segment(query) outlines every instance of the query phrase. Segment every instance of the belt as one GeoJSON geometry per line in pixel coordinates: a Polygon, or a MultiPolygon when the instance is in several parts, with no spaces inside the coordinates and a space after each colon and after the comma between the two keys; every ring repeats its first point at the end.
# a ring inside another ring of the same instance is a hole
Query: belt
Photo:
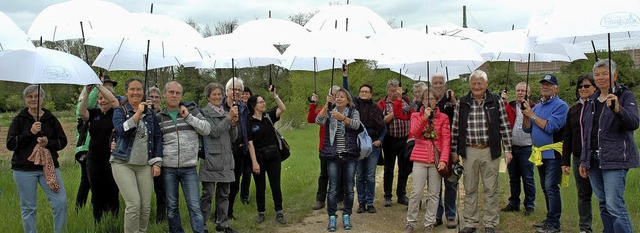
{"type": "Polygon", "coordinates": [[[484,149],[488,147],[488,145],[482,144],[479,144],[475,145],[467,145],[467,147],[477,149],[484,149]]]}

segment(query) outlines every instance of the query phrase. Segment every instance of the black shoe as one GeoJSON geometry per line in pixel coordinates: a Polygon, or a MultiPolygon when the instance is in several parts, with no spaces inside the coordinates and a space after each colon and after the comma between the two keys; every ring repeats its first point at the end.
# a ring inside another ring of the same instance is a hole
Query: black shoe
{"type": "Polygon", "coordinates": [[[466,227],[462,229],[458,232],[461,233],[474,233],[476,232],[476,228],[472,228],[466,227]]]}
{"type": "Polygon", "coordinates": [[[495,233],[496,231],[494,227],[485,227],[485,233],[495,233]]]}
{"type": "Polygon", "coordinates": [[[390,207],[392,204],[392,202],[390,198],[387,199],[386,197],[384,200],[384,207],[390,207]]]}
{"type": "Polygon", "coordinates": [[[370,213],[375,213],[377,212],[375,207],[372,205],[368,205],[367,208],[367,212],[370,213]]]}
{"type": "Polygon", "coordinates": [[[312,208],[314,210],[319,210],[323,208],[324,208],[325,204],[325,202],[317,201],[316,202],[312,208]]]}
{"type": "Polygon", "coordinates": [[[217,233],[238,233],[238,232],[229,227],[224,228],[220,226],[216,226],[215,230],[216,230],[217,233]]]}
{"type": "Polygon", "coordinates": [[[537,233],[561,233],[560,228],[556,228],[548,224],[541,228],[537,229],[537,233]]]}
{"type": "Polygon", "coordinates": [[[287,224],[286,223],[286,220],[283,214],[284,213],[278,213],[277,212],[276,217],[277,222],[283,225],[287,224]]]}
{"type": "Polygon", "coordinates": [[[546,225],[546,219],[541,222],[536,224],[533,224],[533,227],[537,229],[541,229],[545,227],[546,225]]]}
{"type": "Polygon", "coordinates": [[[230,220],[236,220],[236,217],[232,214],[228,214],[227,219],[230,220]]]}
{"type": "Polygon", "coordinates": [[[433,225],[436,226],[436,227],[442,225],[443,224],[443,220],[442,219],[438,219],[437,217],[435,224],[433,225]]]}
{"type": "Polygon", "coordinates": [[[408,206],[408,198],[406,197],[399,197],[397,201],[398,204],[402,204],[403,205],[408,206]]]}
{"type": "Polygon", "coordinates": [[[360,204],[358,210],[357,208],[357,213],[363,213],[367,211],[366,205],[364,204],[360,204]]]}
{"type": "Polygon", "coordinates": [[[529,215],[533,214],[534,210],[534,208],[526,207],[528,208],[525,208],[524,214],[525,216],[529,216],[529,215]]]}
{"type": "Polygon", "coordinates": [[[256,222],[259,223],[263,223],[265,220],[265,213],[261,213],[259,212],[256,218],[256,222]]]}
{"type": "Polygon", "coordinates": [[[513,205],[509,203],[506,207],[502,208],[501,211],[506,212],[516,212],[520,210],[518,207],[516,207],[513,205]]]}

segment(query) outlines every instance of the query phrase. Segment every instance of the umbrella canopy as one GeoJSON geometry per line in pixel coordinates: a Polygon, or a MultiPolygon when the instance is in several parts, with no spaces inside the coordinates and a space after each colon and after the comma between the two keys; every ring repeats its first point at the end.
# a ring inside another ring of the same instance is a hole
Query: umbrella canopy
{"type": "MultiPolygon", "coordinates": [[[[145,71],[145,56],[137,53],[132,53],[122,52],[116,53],[105,50],[103,50],[96,58],[92,65],[93,66],[102,68],[106,70],[112,71],[121,70],[130,70],[145,71]]],[[[156,56],[149,56],[148,62],[149,64],[147,68],[149,69],[153,69],[171,66],[179,66],[180,64],[176,57],[166,57],[164,58],[156,56]]]]}
{"type": "Polygon", "coordinates": [[[361,59],[378,60],[381,54],[380,51],[373,42],[362,36],[341,31],[312,31],[305,36],[294,42],[289,46],[283,55],[288,58],[299,57],[303,57],[314,58],[312,57],[323,58],[350,59],[361,59]]]}
{"type": "Polygon", "coordinates": [[[544,43],[576,43],[594,40],[607,40],[607,33],[613,38],[634,38],[640,36],[640,2],[636,0],[612,0],[600,3],[596,6],[586,7],[577,7],[575,6],[586,4],[582,1],[574,0],[567,0],[565,1],[556,1],[557,5],[553,7],[553,11],[549,14],[539,31],[537,41],[544,43]]]}
{"type": "Polygon", "coordinates": [[[25,32],[17,26],[13,20],[6,15],[0,11],[0,31],[3,31],[0,34],[0,50],[21,49],[34,48],[34,46],[28,38],[25,32]]]}
{"type": "Polygon", "coordinates": [[[437,35],[449,36],[456,37],[460,38],[464,40],[469,40],[475,42],[474,47],[478,48],[482,48],[486,43],[486,37],[485,33],[473,28],[464,28],[460,26],[456,25],[452,23],[445,23],[445,24],[430,28],[427,33],[437,35]]]}
{"type": "Polygon", "coordinates": [[[413,63],[400,65],[396,64],[395,65],[387,64],[380,65],[379,68],[388,68],[392,71],[397,73],[402,72],[401,74],[408,76],[414,80],[421,81],[425,81],[429,78],[435,74],[440,74],[445,75],[448,73],[448,80],[452,80],[460,78],[460,75],[469,74],[476,70],[483,63],[456,64],[452,63],[448,65],[443,65],[443,63],[435,62],[420,62],[418,63],[413,63]],[[429,74],[427,74],[427,63],[429,66],[429,74]]]}
{"type": "Polygon", "coordinates": [[[65,2],[51,5],[40,12],[33,22],[28,31],[28,35],[34,40],[42,38],[47,41],[55,41],[84,38],[83,34],[83,30],[87,37],[89,37],[98,30],[104,30],[111,31],[124,25],[124,21],[120,21],[124,15],[128,14],[127,10],[114,3],[97,0],[73,0],[65,2]],[[84,28],[79,27],[81,22],[84,28]]]}
{"type": "Polygon", "coordinates": [[[308,32],[303,26],[288,20],[269,18],[264,19],[260,19],[249,21],[238,26],[232,33],[242,37],[255,37],[265,41],[271,44],[289,44],[293,41],[302,36],[308,32]]]}
{"type": "Polygon", "coordinates": [[[551,44],[539,44],[535,43],[535,38],[529,37],[527,30],[511,30],[506,31],[486,33],[487,43],[482,52],[482,57],[489,61],[500,61],[535,62],[566,61],[568,62],[581,59],[587,59],[583,52],[577,46],[570,44],[561,44],[557,43],[551,44]],[[529,55],[532,55],[529,61],[529,55]]]}
{"type": "Polygon", "coordinates": [[[213,36],[202,39],[198,46],[205,54],[209,54],[202,59],[186,62],[185,66],[190,66],[198,68],[237,68],[254,67],[275,64],[280,64],[282,56],[278,50],[270,43],[259,39],[255,36],[246,36],[231,33],[233,34],[228,34],[213,36]]]}
{"type": "Polygon", "coordinates": [[[100,84],[102,83],[90,66],[84,61],[76,56],[66,53],[39,47],[34,49],[28,49],[8,50],[0,52],[0,80],[5,81],[18,82],[34,84],[74,84],[79,85],[100,84]]]}
{"type": "Polygon", "coordinates": [[[310,31],[348,31],[363,36],[368,37],[381,32],[392,29],[387,22],[379,15],[367,7],[355,5],[333,5],[321,9],[303,26],[310,31]]]}

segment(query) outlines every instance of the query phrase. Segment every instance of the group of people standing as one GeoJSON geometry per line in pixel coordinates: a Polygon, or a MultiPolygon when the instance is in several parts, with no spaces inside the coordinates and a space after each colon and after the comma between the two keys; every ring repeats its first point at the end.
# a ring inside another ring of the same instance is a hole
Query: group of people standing
{"type": "MultiPolygon", "coordinates": [[[[162,93],[167,106],[160,108],[160,89],[153,87],[145,92],[142,79],[132,78],[124,83],[125,97],[118,99],[112,88],[118,83],[103,77],[103,85],[90,85],[83,89],[77,111],[82,123],[78,128],[79,138],[76,158],[82,165],[82,177],[89,187],[79,187],[77,208],[83,207],[89,188],[92,194],[91,201],[95,223],[102,221],[105,214],[118,215],[120,194],[125,202],[124,232],[147,232],[150,218],[152,190],[155,185],[157,200],[157,222],[167,218],[170,232],[183,232],[179,207],[179,187],[182,187],[193,232],[207,232],[207,221],[211,213],[212,200],[215,196],[215,232],[237,232],[229,226],[227,219],[233,218],[233,200],[237,194],[243,168],[248,167],[256,182],[257,222],[265,221],[265,200],[266,178],[268,173],[278,223],[286,224],[282,206],[282,192],[280,186],[280,155],[274,125],[286,109],[273,86],[270,91],[278,107],[267,112],[264,96],[242,95],[245,90],[242,79],[232,78],[225,85],[212,83],[203,88],[208,104],[200,110],[193,102],[182,101],[183,89],[178,81],[167,82],[162,93]]],[[[24,90],[23,97],[27,106],[14,119],[8,132],[7,148],[13,151],[12,165],[20,199],[24,232],[36,232],[37,184],[41,186],[51,203],[54,211],[54,232],[64,232],[67,216],[66,192],[59,168],[57,152],[66,146],[67,139],[60,123],[51,112],[42,108],[46,95],[39,86],[31,85],[24,90]]],[[[248,189],[241,201],[248,203],[248,189]]]]}

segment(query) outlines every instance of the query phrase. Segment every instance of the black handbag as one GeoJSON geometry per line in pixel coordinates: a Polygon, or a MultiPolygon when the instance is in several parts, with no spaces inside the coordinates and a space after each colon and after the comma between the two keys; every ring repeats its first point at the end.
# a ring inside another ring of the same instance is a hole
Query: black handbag
{"type": "Polygon", "coordinates": [[[284,161],[289,158],[291,154],[290,151],[290,147],[288,143],[275,128],[275,126],[273,122],[270,118],[268,114],[266,114],[266,117],[269,121],[274,129],[276,136],[278,140],[278,146],[281,162],[284,161]]]}

